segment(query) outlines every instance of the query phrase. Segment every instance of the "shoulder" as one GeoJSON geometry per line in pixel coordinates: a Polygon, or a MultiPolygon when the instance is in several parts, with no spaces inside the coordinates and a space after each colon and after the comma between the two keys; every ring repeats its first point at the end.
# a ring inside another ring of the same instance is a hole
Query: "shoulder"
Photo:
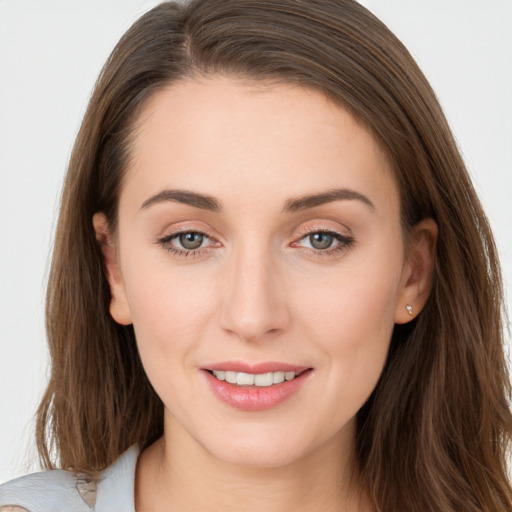
{"type": "Polygon", "coordinates": [[[83,475],[78,475],[72,472],[63,470],[52,470],[35,473],[12,480],[0,486],[0,512],[71,512],[100,512],[110,510],[113,505],[121,507],[128,512],[134,512],[133,499],[135,468],[139,450],[133,446],[126,452],[111,466],[104,471],[97,482],[89,480],[83,475]]]}
{"type": "Polygon", "coordinates": [[[77,488],[78,480],[73,473],[62,470],[54,470],[36,473],[15,479],[0,486],[0,512],[10,512],[10,506],[23,507],[31,512],[48,511],[63,511],[69,506],[78,512],[91,510],[82,498],[77,488]]]}

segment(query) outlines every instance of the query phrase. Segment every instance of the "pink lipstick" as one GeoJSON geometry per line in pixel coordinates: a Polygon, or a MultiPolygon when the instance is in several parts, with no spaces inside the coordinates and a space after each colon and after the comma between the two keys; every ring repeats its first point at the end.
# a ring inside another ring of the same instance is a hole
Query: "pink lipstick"
{"type": "Polygon", "coordinates": [[[270,362],[250,364],[234,361],[217,363],[202,368],[210,388],[217,398],[234,408],[245,411],[262,411],[275,407],[298,392],[312,372],[312,368],[284,363],[270,362]]]}

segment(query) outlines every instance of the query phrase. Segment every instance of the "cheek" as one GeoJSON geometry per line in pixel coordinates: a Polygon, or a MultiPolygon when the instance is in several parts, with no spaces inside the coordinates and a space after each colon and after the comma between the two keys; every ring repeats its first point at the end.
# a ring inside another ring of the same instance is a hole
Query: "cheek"
{"type": "Polygon", "coordinates": [[[347,393],[347,399],[364,402],[371,392],[381,374],[385,362],[394,325],[395,310],[399,294],[402,261],[401,255],[388,254],[369,258],[355,265],[347,265],[324,281],[316,282],[314,286],[309,286],[300,293],[305,298],[301,303],[299,318],[309,320],[301,322],[301,329],[311,339],[315,339],[331,369],[330,374],[347,393]]]}
{"type": "Polygon", "coordinates": [[[140,272],[134,280],[127,280],[127,292],[139,354],[145,371],[153,387],[167,408],[178,414],[180,410],[186,410],[186,403],[194,403],[196,397],[194,387],[185,385],[194,367],[194,354],[200,345],[208,320],[204,305],[207,300],[204,295],[195,290],[193,284],[178,275],[155,271],[155,266],[147,272],[140,272]]]}
{"type": "Polygon", "coordinates": [[[342,341],[350,334],[356,335],[358,331],[362,333],[374,331],[377,336],[379,332],[388,333],[393,325],[395,309],[399,294],[401,261],[394,263],[389,258],[385,260],[366,260],[355,266],[341,266],[339,271],[329,273],[324,279],[304,283],[304,289],[299,293],[303,298],[301,305],[309,311],[302,313],[303,317],[312,319],[315,325],[322,326],[329,332],[339,332],[342,341]],[[383,261],[389,262],[384,265],[383,261]]]}
{"type": "MultiPolygon", "coordinates": [[[[172,267],[164,258],[163,262],[160,258],[130,261],[125,267],[138,270],[134,273],[125,275],[125,286],[141,357],[145,355],[154,359],[167,354],[174,354],[190,350],[200,338],[210,315],[214,287],[206,285],[205,276],[199,275],[192,277],[178,267],[172,267]]],[[[172,362],[176,358],[168,358],[172,362]]]]}

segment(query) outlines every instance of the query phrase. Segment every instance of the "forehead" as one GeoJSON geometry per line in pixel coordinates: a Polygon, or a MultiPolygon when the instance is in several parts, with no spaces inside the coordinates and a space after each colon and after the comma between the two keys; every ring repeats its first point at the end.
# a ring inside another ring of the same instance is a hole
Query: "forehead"
{"type": "Polygon", "coordinates": [[[369,130],[344,109],[319,92],[295,85],[248,82],[228,77],[213,77],[178,82],[154,94],[148,101],[138,116],[125,185],[139,196],[154,194],[160,187],[191,189],[221,198],[232,193],[246,201],[260,193],[282,203],[283,198],[341,187],[365,189],[366,193],[380,193],[385,201],[399,200],[388,160],[369,130]]]}

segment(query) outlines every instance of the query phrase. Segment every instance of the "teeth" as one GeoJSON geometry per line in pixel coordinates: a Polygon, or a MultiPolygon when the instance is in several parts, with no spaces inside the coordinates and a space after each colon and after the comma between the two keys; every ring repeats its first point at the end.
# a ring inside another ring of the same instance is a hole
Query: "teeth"
{"type": "Polygon", "coordinates": [[[236,381],[237,385],[244,385],[249,386],[254,384],[255,382],[255,376],[251,374],[243,373],[239,372],[241,373],[237,373],[236,377],[236,381]]]}
{"type": "Polygon", "coordinates": [[[271,386],[273,383],[273,373],[267,373],[265,374],[261,374],[255,375],[254,379],[254,383],[256,386],[265,387],[271,386]]]}
{"type": "Polygon", "coordinates": [[[224,380],[229,383],[244,386],[269,387],[269,386],[291,380],[298,375],[296,372],[285,372],[281,371],[275,372],[271,372],[257,375],[240,372],[228,371],[213,370],[212,373],[218,380],[224,380]]]}
{"type": "MultiPolygon", "coordinates": [[[[285,379],[285,372],[275,372],[273,375],[273,383],[276,384],[283,382],[285,379]]],[[[295,372],[289,372],[292,373],[295,375],[295,372]]]]}
{"type": "Polygon", "coordinates": [[[236,384],[237,380],[237,376],[236,372],[230,371],[226,371],[225,374],[225,380],[229,383],[236,384]]]}
{"type": "Polygon", "coordinates": [[[217,371],[216,373],[216,377],[220,380],[225,380],[226,376],[226,372],[224,371],[217,371]]]}

